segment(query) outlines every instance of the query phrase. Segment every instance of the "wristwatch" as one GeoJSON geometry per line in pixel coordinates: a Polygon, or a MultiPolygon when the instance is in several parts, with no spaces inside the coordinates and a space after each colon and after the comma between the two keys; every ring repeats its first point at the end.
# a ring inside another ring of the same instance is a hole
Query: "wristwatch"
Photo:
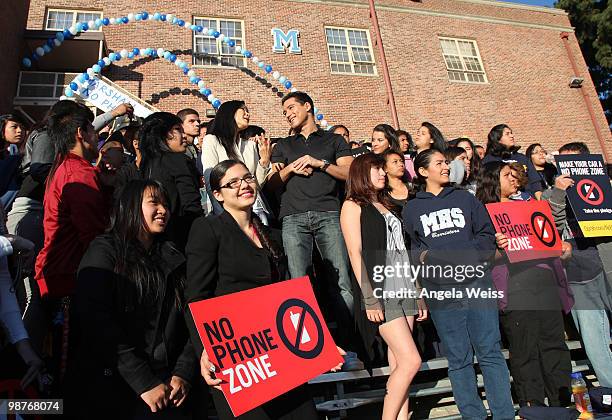
{"type": "Polygon", "coordinates": [[[330,162],[324,159],[321,159],[321,160],[323,163],[322,167],[319,169],[323,172],[325,172],[330,165],[330,162]]]}

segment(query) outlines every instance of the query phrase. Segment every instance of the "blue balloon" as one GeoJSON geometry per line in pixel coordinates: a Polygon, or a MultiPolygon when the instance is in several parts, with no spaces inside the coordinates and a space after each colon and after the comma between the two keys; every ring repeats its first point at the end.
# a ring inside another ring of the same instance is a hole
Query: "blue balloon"
{"type": "Polygon", "coordinates": [[[73,91],[71,90],[66,90],[65,92],[65,96],[69,97],[73,97],[74,95],[73,91]]]}
{"type": "Polygon", "coordinates": [[[260,61],[257,65],[258,65],[259,68],[263,69],[265,67],[265,63],[260,61]]]}
{"type": "Polygon", "coordinates": [[[213,35],[214,38],[218,38],[220,36],[220,32],[218,31],[214,31],[212,35],[213,35]]]}
{"type": "Polygon", "coordinates": [[[272,66],[270,65],[266,65],[264,71],[265,69],[266,73],[268,73],[272,72],[272,66]]]}
{"type": "Polygon", "coordinates": [[[230,40],[228,43],[229,46],[231,47],[235,47],[236,43],[234,40],[230,40]]]}
{"type": "Polygon", "coordinates": [[[55,37],[57,37],[55,38],[61,42],[64,41],[64,36],[63,32],[57,32],[55,37]]]}
{"type": "Polygon", "coordinates": [[[81,24],[82,26],[82,31],[86,31],[90,28],[89,27],[88,23],[83,23],[81,24]]]}
{"type": "Polygon", "coordinates": [[[70,39],[72,35],[71,34],[69,30],[67,29],[63,29],[65,30],[61,33],[63,33],[64,39],[70,39]]]}
{"type": "Polygon", "coordinates": [[[290,81],[286,81],[284,84],[284,85],[286,89],[290,89],[292,86],[292,82],[290,81]]]}
{"type": "Polygon", "coordinates": [[[110,23],[110,22],[109,18],[104,18],[103,17],[102,22],[104,26],[108,26],[110,23]]]}
{"type": "Polygon", "coordinates": [[[324,118],[323,114],[317,114],[316,117],[317,120],[320,121],[324,119],[324,118]]]}
{"type": "Polygon", "coordinates": [[[191,76],[189,79],[190,83],[195,84],[199,83],[198,82],[198,78],[194,76],[191,76]]]}
{"type": "Polygon", "coordinates": [[[160,18],[161,16],[159,12],[155,12],[153,16],[153,19],[156,20],[160,20],[160,18]]]}
{"type": "Polygon", "coordinates": [[[83,29],[83,24],[79,22],[77,22],[75,26],[76,30],[77,33],[82,31],[83,29]]]}
{"type": "Polygon", "coordinates": [[[106,64],[105,63],[102,59],[98,61],[97,64],[102,68],[104,68],[106,64]]]}
{"type": "Polygon", "coordinates": [[[219,108],[221,105],[221,101],[219,99],[215,99],[212,104],[214,108],[219,108]]]}
{"type": "Polygon", "coordinates": [[[128,59],[132,59],[134,58],[134,54],[133,52],[129,52],[127,57],[128,59]]]}
{"type": "Polygon", "coordinates": [[[85,81],[89,80],[90,79],[89,74],[85,73],[82,73],[81,76],[84,80],[85,81]]]}
{"type": "Polygon", "coordinates": [[[180,19],[178,20],[178,24],[180,27],[184,27],[185,25],[185,21],[180,19]]]}
{"type": "Polygon", "coordinates": [[[54,45],[54,38],[48,38],[46,42],[46,46],[47,45],[52,48],[54,45]]]}
{"type": "Polygon", "coordinates": [[[181,62],[179,66],[180,68],[184,69],[188,69],[188,64],[185,62],[181,62]]]}
{"type": "Polygon", "coordinates": [[[203,92],[202,92],[204,96],[208,96],[212,93],[211,89],[207,88],[205,88],[203,92]]]}
{"type": "Polygon", "coordinates": [[[142,18],[143,20],[147,20],[149,16],[148,12],[144,11],[142,13],[142,18]]]}
{"type": "Polygon", "coordinates": [[[251,58],[252,56],[252,52],[248,51],[246,51],[244,55],[245,55],[246,58],[251,58]]]}
{"type": "Polygon", "coordinates": [[[169,59],[170,61],[174,63],[177,59],[177,56],[173,54],[170,54],[169,59]]]}
{"type": "Polygon", "coordinates": [[[156,49],[152,49],[151,52],[151,56],[153,57],[157,57],[158,55],[157,51],[156,49]]]}
{"type": "Polygon", "coordinates": [[[163,55],[163,58],[168,59],[170,58],[171,54],[171,52],[167,51],[165,51],[163,55]]]}
{"type": "Polygon", "coordinates": [[[138,14],[136,14],[134,18],[135,18],[135,21],[140,21],[142,20],[142,16],[139,12],[138,14]]]}
{"type": "Polygon", "coordinates": [[[33,52],[31,56],[32,60],[36,61],[40,58],[36,52],[33,52]]]}
{"type": "Polygon", "coordinates": [[[199,92],[203,95],[207,96],[206,93],[207,88],[206,90],[206,88],[202,88],[198,90],[200,91],[199,92]]]}
{"type": "Polygon", "coordinates": [[[139,48],[134,48],[133,50],[133,54],[136,56],[137,56],[141,53],[140,52],[139,48]]]}
{"type": "Polygon", "coordinates": [[[96,64],[95,63],[92,67],[92,70],[96,73],[100,73],[102,68],[100,65],[96,64]]]}
{"type": "Polygon", "coordinates": [[[195,81],[192,83],[197,84],[202,80],[198,77],[196,76],[195,76],[193,77],[195,77],[195,81]]]}
{"type": "Polygon", "coordinates": [[[160,20],[164,22],[166,21],[166,16],[165,14],[161,14],[160,16],[160,20]]]}
{"type": "Polygon", "coordinates": [[[28,58],[23,58],[22,63],[24,66],[24,67],[28,68],[31,67],[32,63],[30,59],[28,58]]]}
{"type": "Polygon", "coordinates": [[[213,36],[213,33],[216,31],[213,29],[208,29],[207,33],[208,33],[209,36],[213,36]]]}
{"type": "Polygon", "coordinates": [[[78,90],[78,86],[77,83],[73,82],[72,81],[69,85],[70,89],[74,91],[78,90]]]}
{"type": "Polygon", "coordinates": [[[187,74],[189,71],[190,70],[186,67],[185,67],[183,68],[182,68],[184,76],[185,75],[187,75],[187,74]]]}
{"type": "Polygon", "coordinates": [[[46,53],[47,53],[51,52],[52,48],[49,45],[45,44],[46,45],[42,45],[44,46],[42,47],[45,52],[46,53]]]}
{"type": "Polygon", "coordinates": [[[125,24],[127,24],[129,21],[129,19],[125,16],[121,18],[122,22],[125,24]]]}
{"type": "Polygon", "coordinates": [[[102,19],[98,18],[99,19],[95,19],[94,23],[96,27],[100,27],[103,24],[102,19]]]}

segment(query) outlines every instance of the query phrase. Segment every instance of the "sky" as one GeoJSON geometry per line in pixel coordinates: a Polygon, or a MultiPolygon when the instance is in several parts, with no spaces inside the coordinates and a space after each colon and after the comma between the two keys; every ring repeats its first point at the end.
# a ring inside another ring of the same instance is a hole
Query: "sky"
{"type": "Polygon", "coordinates": [[[531,5],[540,6],[550,6],[552,7],[554,3],[554,0],[503,0],[505,1],[509,1],[514,3],[518,3],[531,5]]]}

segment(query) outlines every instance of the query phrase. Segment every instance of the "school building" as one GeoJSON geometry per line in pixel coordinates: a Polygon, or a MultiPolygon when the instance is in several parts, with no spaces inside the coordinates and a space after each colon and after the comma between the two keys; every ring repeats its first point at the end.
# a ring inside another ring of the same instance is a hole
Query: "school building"
{"type": "MultiPolygon", "coordinates": [[[[15,107],[34,119],[40,118],[48,107],[63,94],[64,86],[107,54],[125,49],[165,48],[189,65],[220,100],[244,99],[252,113],[252,123],[265,127],[273,137],[285,136],[289,127],[283,117],[279,96],[287,91],[276,80],[219,38],[163,22],[148,20],[91,29],[64,43],[26,69],[19,62],[59,31],[81,21],[121,17],[142,12],[173,14],[187,23],[220,31],[288,78],[297,89],[309,92],[327,122],[346,124],[355,140],[369,139],[374,124],[392,121],[387,101],[383,65],[367,0],[265,0],[203,2],[198,0],[30,0],[26,16],[14,16],[6,23],[21,39],[0,39],[4,52],[10,49],[4,77],[6,93],[0,92],[2,112],[15,107]]],[[[489,128],[503,122],[512,127],[523,150],[532,142],[540,142],[552,150],[569,141],[585,141],[596,153],[611,145],[612,136],[567,14],[562,10],[489,0],[376,0],[376,9],[400,126],[413,133],[424,120],[437,125],[448,139],[466,135],[484,146],[489,128]]],[[[210,104],[181,71],[165,59],[142,58],[120,61],[104,69],[103,74],[110,82],[160,110],[175,112],[184,107],[196,108],[202,116],[215,114],[210,104]]],[[[23,0],[8,0],[23,9],[23,0]]]]}

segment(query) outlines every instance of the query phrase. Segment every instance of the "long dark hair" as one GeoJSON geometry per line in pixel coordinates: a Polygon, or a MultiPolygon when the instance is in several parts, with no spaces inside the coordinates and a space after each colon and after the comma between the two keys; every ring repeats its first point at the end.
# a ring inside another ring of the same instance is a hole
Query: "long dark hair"
{"type": "MultiPolygon", "coordinates": [[[[147,231],[146,223],[142,211],[142,203],[148,190],[155,200],[164,203],[169,212],[167,193],[159,182],[152,180],[132,180],[124,186],[112,214],[108,233],[112,238],[117,254],[115,265],[115,272],[128,280],[128,284],[120,284],[120,294],[127,305],[157,302],[164,294],[164,276],[160,252],[164,234],[154,235],[153,244],[149,250],[145,249],[143,245],[138,238],[147,231]]],[[[177,305],[180,306],[183,282],[183,278],[176,278],[175,283],[177,305]]]]}
{"type": "Polygon", "coordinates": [[[400,147],[398,137],[394,128],[387,124],[377,124],[371,132],[381,132],[390,145],[390,149],[397,151],[400,151],[400,147]]]}
{"type": "Polygon", "coordinates": [[[430,136],[433,141],[431,148],[434,148],[443,153],[447,146],[445,139],[442,133],[436,126],[429,122],[423,122],[420,126],[427,128],[429,132],[430,136]]]}
{"type": "Polygon", "coordinates": [[[485,155],[490,155],[498,157],[507,158],[513,153],[519,150],[521,148],[517,146],[508,147],[500,143],[503,133],[506,128],[512,130],[509,126],[505,124],[498,124],[491,129],[488,135],[488,139],[486,147],[485,155]]]}
{"type": "Polygon", "coordinates": [[[432,158],[435,153],[440,153],[444,156],[444,153],[436,148],[431,148],[421,152],[415,157],[414,164],[414,168],[416,176],[413,179],[413,183],[416,191],[424,191],[426,187],[426,178],[421,175],[419,171],[420,168],[426,168],[430,165],[432,158]]]}
{"type": "MultiPolygon", "coordinates": [[[[5,114],[0,116],[0,157],[6,147],[5,130],[7,123],[11,121],[21,125],[25,131],[27,129],[28,125],[24,119],[19,116],[15,114],[5,114]]],[[[25,143],[25,139],[24,141],[21,143],[25,143]]]]}
{"type": "MultiPolygon", "coordinates": [[[[283,259],[284,255],[281,249],[271,237],[267,227],[262,222],[256,214],[252,213],[251,218],[251,222],[260,240],[263,247],[268,251],[275,263],[279,262],[283,259]]],[[[219,163],[211,170],[209,182],[212,191],[219,191],[221,187],[221,181],[229,169],[237,165],[242,165],[248,172],[248,169],[244,163],[238,160],[227,159],[219,163]]]]}
{"type": "Polygon", "coordinates": [[[472,157],[470,160],[470,177],[466,180],[470,182],[475,179],[480,169],[481,165],[481,160],[476,150],[476,146],[472,140],[466,137],[460,137],[449,142],[449,146],[451,144],[454,146],[459,146],[460,143],[465,142],[469,143],[472,149],[472,157]]]}
{"type": "Polygon", "coordinates": [[[509,166],[509,164],[502,161],[493,161],[495,162],[490,162],[482,166],[478,178],[478,182],[476,194],[476,198],[482,202],[483,204],[496,203],[501,201],[500,173],[504,167],[509,166]]]}
{"type": "Polygon", "coordinates": [[[240,100],[232,100],[223,103],[216,113],[214,121],[208,132],[210,134],[215,135],[225,150],[229,159],[235,160],[239,160],[235,149],[239,136],[238,127],[235,120],[235,113],[241,108],[245,107],[245,102],[240,100]]]}
{"type": "Polygon", "coordinates": [[[175,125],[182,125],[181,119],[175,115],[167,112],[155,112],[144,119],[143,124],[139,132],[139,148],[141,156],[140,172],[146,176],[149,176],[152,163],[164,153],[170,151],[167,142],[168,134],[175,125]]]}
{"type": "Polygon", "coordinates": [[[364,206],[376,202],[380,203],[389,210],[393,210],[395,206],[391,201],[386,189],[376,190],[372,184],[371,177],[371,169],[375,168],[379,169],[384,168],[385,162],[383,155],[378,155],[371,153],[366,153],[355,158],[350,167],[348,177],[346,181],[346,200],[352,200],[360,206],[364,206]]]}

